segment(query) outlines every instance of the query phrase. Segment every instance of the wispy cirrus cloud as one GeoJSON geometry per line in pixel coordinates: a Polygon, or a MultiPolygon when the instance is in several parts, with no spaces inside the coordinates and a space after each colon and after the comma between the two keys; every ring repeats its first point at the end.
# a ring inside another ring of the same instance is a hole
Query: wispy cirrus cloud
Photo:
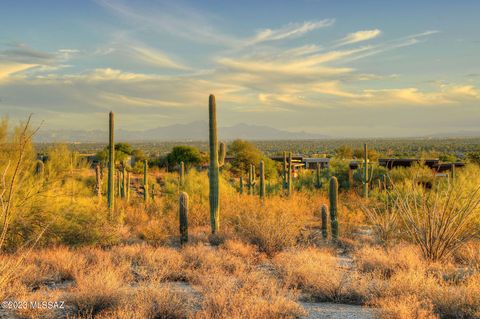
{"type": "Polygon", "coordinates": [[[269,29],[269,28],[258,31],[256,35],[252,39],[246,42],[250,45],[256,44],[264,42],[284,40],[284,39],[298,37],[304,35],[305,33],[313,31],[317,29],[322,28],[328,27],[333,25],[335,21],[334,19],[325,19],[318,21],[309,21],[301,23],[291,23],[287,25],[277,29],[269,29]]]}
{"type": "Polygon", "coordinates": [[[365,30],[354,32],[349,34],[343,38],[337,41],[337,46],[342,46],[356,43],[369,40],[376,38],[381,35],[381,30],[377,29],[372,29],[374,30],[365,30]]]}

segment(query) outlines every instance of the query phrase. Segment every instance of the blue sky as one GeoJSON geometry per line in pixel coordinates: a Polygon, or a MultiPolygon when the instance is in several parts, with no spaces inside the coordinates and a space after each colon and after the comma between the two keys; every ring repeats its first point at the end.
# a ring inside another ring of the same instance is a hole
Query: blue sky
{"type": "Polygon", "coordinates": [[[480,91],[480,48],[479,23],[480,1],[334,1],[309,0],[301,1],[121,1],[113,0],[75,1],[21,1],[3,0],[0,4],[0,111],[16,121],[34,113],[36,121],[45,121],[44,129],[92,129],[105,127],[108,111],[115,111],[119,128],[137,130],[207,119],[208,94],[213,93],[217,96],[219,122],[224,126],[243,122],[291,130],[302,130],[337,136],[408,136],[444,132],[478,130],[480,91]]]}

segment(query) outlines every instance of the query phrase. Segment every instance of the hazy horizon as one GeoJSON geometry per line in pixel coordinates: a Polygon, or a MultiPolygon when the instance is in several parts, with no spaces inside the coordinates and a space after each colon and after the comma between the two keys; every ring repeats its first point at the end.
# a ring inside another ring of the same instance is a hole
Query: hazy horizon
{"type": "Polygon", "coordinates": [[[97,0],[77,2],[49,1],[39,2],[6,0],[0,4],[1,12],[6,12],[0,33],[0,112],[14,120],[24,119],[32,112],[36,122],[45,121],[42,130],[106,130],[109,110],[116,112],[117,129],[141,130],[207,120],[208,94],[216,94],[219,126],[225,127],[243,123],[270,127],[285,131],[300,131],[340,138],[353,137],[418,137],[454,132],[477,132],[480,96],[480,40],[476,31],[480,25],[476,15],[480,8],[480,2],[466,1],[459,3],[444,1],[403,2],[355,1],[330,2],[320,0],[247,2],[183,1],[178,2],[97,0]]]}

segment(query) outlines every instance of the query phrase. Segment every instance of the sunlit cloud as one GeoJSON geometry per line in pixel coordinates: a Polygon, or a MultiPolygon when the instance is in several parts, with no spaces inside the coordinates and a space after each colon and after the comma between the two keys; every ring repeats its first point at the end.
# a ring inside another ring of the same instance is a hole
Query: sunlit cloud
{"type": "Polygon", "coordinates": [[[300,23],[291,23],[285,26],[278,29],[265,29],[258,31],[256,35],[249,41],[247,43],[251,45],[264,42],[273,41],[283,40],[289,38],[297,37],[301,36],[306,33],[317,29],[322,28],[328,27],[333,25],[335,21],[334,19],[325,19],[318,21],[311,21],[300,23]]]}
{"type": "Polygon", "coordinates": [[[381,32],[379,29],[374,29],[372,30],[367,30],[359,31],[352,33],[349,34],[345,37],[337,41],[337,45],[340,46],[357,43],[360,42],[365,41],[376,38],[376,37],[380,36],[381,32]]]}

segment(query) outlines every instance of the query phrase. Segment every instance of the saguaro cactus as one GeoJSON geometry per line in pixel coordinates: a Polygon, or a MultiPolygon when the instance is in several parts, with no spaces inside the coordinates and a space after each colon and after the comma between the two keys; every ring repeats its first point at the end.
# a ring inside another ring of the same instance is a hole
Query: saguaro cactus
{"type": "Polygon", "coordinates": [[[288,171],[287,162],[287,153],[285,150],[283,153],[283,159],[282,176],[282,181],[283,183],[282,187],[284,190],[287,189],[287,169],[288,171]]]}
{"type": "Polygon", "coordinates": [[[209,143],[210,153],[209,176],[209,193],[210,215],[212,234],[216,234],[219,230],[220,217],[219,216],[219,173],[218,150],[217,132],[216,109],[215,95],[209,95],[209,143]]]}
{"type": "Polygon", "coordinates": [[[249,168],[248,185],[249,194],[254,196],[255,190],[256,181],[255,178],[255,166],[252,164],[251,163],[249,168]]]}
{"type": "Polygon", "coordinates": [[[322,236],[325,240],[326,239],[328,235],[327,222],[327,207],[324,203],[321,208],[321,222],[322,236]]]}
{"type": "Polygon", "coordinates": [[[321,178],[321,174],[320,163],[317,163],[316,170],[316,188],[319,189],[322,187],[321,178]]]}
{"type": "Polygon", "coordinates": [[[352,168],[349,167],[348,172],[348,185],[349,189],[352,189],[353,187],[353,172],[352,168]]]}
{"type": "Polygon", "coordinates": [[[149,199],[148,192],[148,162],[145,158],[144,163],[144,169],[143,171],[144,175],[143,180],[144,198],[144,202],[147,203],[148,203],[148,197],[149,199]]]}
{"type": "Polygon", "coordinates": [[[122,198],[126,198],[126,186],[127,172],[126,167],[124,164],[122,168],[121,181],[121,196],[122,198]]]}
{"type": "Polygon", "coordinates": [[[455,164],[456,163],[451,163],[451,177],[452,181],[454,181],[456,177],[455,164]]]}
{"type": "Polygon", "coordinates": [[[131,172],[127,171],[126,187],[126,199],[128,203],[130,199],[130,180],[131,178],[130,173],[131,172]]]}
{"type": "Polygon", "coordinates": [[[112,216],[114,209],[114,197],[115,191],[114,187],[115,161],[115,156],[114,133],[114,113],[110,111],[109,116],[109,151],[108,174],[108,183],[107,198],[109,211],[112,216]]]}
{"type": "Polygon", "coordinates": [[[182,192],[180,193],[179,202],[179,207],[180,237],[180,242],[182,245],[188,242],[188,206],[189,198],[187,193],[186,192],[182,192]]]}
{"type": "Polygon", "coordinates": [[[264,162],[262,159],[260,162],[259,179],[260,177],[259,186],[259,195],[262,200],[265,196],[265,173],[264,162]]]}
{"type": "Polygon", "coordinates": [[[332,239],[336,240],[338,237],[339,232],[338,227],[338,221],[337,217],[338,213],[338,183],[337,178],[333,176],[333,177],[330,178],[329,189],[330,214],[331,229],[332,235],[332,239]]]}
{"type": "Polygon", "coordinates": [[[95,169],[96,182],[95,187],[95,192],[98,197],[101,198],[101,187],[102,183],[101,174],[101,169],[99,164],[96,164],[95,169]]]}
{"type": "Polygon", "coordinates": [[[154,203],[155,200],[155,194],[156,196],[155,187],[155,183],[152,183],[151,186],[151,198],[154,203]]]}
{"type": "Polygon", "coordinates": [[[369,192],[369,183],[370,183],[373,176],[373,165],[369,171],[368,152],[368,148],[367,144],[364,144],[364,163],[362,180],[363,188],[363,196],[364,198],[368,198],[369,192]]]}
{"type": "Polygon", "coordinates": [[[289,152],[288,166],[288,170],[287,177],[288,177],[287,182],[287,187],[288,195],[291,195],[293,191],[292,178],[292,171],[293,167],[292,158],[292,154],[293,153],[289,152]]]}
{"type": "Polygon", "coordinates": [[[179,166],[179,182],[180,186],[184,186],[184,178],[185,172],[184,163],[182,160],[179,166]]]}
{"type": "Polygon", "coordinates": [[[239,181],[239,193],[242,194],[243,194],[243,176],[240,176],[239,181]]]}
{"type": "Polygon", "coordinates": [[[219,163],[219,167],[221,167],[223,166],[225,162],[226,152],[226,147],[224,142],[221,142],[219,145],[219,157],[218,161],[219,163]]]}
{"type": "Polygon", "coordinates": [[[41,160],[37,160],[35,167],[35,174],[40,176],[44,175],[45,167],[44,162],[41,160]]]}

